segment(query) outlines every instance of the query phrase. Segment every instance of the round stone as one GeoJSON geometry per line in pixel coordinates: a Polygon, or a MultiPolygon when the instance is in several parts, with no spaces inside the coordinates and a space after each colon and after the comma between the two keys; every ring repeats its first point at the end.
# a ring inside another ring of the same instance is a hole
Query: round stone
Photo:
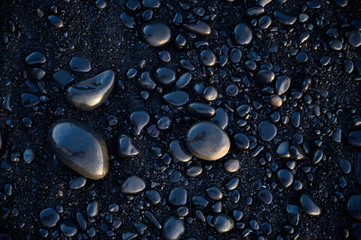
{"type": "Polygon", "coordinates": [[[241,133],[237,133],[234,137],[234,142],[237,148],[238,147],[240,149],[245,150],[249,148],[250,142],[248,138],[245,134],[241,133]]]}
{"type": "Polygon", "coordinates": [[[260,137],[261,137],[263,141],[270,141],[275,137],[277,133],[277,129],[275,125],[268,121],[262,121],[258,126],[258,133],[260,137]]]}
{"type": "Polygon", "coordinates": [[[352,31],[347,35],[348,41],[349,42],[351,46],[356,47],[357,47],[361,46],[361,33],[359,31],[355,30],[352,31]]]}
{"type": "Polygon", "coordinates": [[[202,65],[207,66],[213,66],[216,62],[216,56],[213,51],[209,50],[203,50],[200,55],[200,61],[202,65]]]}
{"type": "Polygon", "coordinates": [[[301,195],[300,199],[300,203],[304,210],[307,214],[313,216],[317,216],[321,214],[321,210],[319,206],[315,203],[313,199],[308,193],[305,193],[301,195]]]}
{"type": "Polygon", "coordinates": [[[253,36],[253,35],[252,31],[248,24],[243,23],[241,23],[237,25],[234,30],[234,38],[236,42],[240,45],[247,45],[251,43],[253,36]]]}
{"type": "Polygon", "coordinates": [[[277,95],[274,94],[270,96],[270,102],[271,106],[276,107],[274,108],[278,108],[282,106],[283,102],[281,97],[277,95]]]}
{"type": "Polygon", "coordinates": [[[52,208],[47,208],[43,210],[42,210],[40,214],[40,220],[43,225],[43,226],[48,227],[48,228],[53,227],[56,225],[60,218],[58,213],[52,208]]]}
{"type": "Polygon", "coordinates": [[[353,146],[354,147],[361,147],[361,130],[356,130],[358,131],[354,131],[349,134],[348,140],[349,144],[353,146]]]}
{"type": "Polygon", "coordinates": [[[219,126],[212,122],[202,121],[192,126],[188,131],[186,135],[185,141],[188,148],[191,153],[198,158],[206,160],[216,160],[221,158],[227,154],[230,148],[230,140],[226,132],[222,130],[219,126]]]}
{"type": "Polygon", "coordinates": [[[184,221],[179,219],[174,216],[168,218],[164,224],[163,229],[163,235],[166,240],[176,240],[180,239],[185,232],[184,221]]]}
{"type": "Polygon", "coordinates": [[[108,152],[106,144],[101,135],[100,135],[92,129],[79,121],[68,119],[62,119],[57,121],[50,127],[49,134],[49,142],[58,159],[60,159],[64,164],[85,177],[96,180],[104,177],[108,171],[108,152]]]}
{"type": "Polygon", "coordinates": [[[161,67],[156,70],[155,75],[154,75],[158,82],[162,84],[163,85],[167,85],[171,84],[176,81],[176,75],[174,70],[167,67],[161,67]]]}
{"type": "Polygon", "coordinates": [[[214,226],[217,231],[221,233],[227,232],[231,230],[232,229],[234,225],[234,220],[233,222],[232,218],[227,215],[223,214],[218,214],[214,219],[214,226]]]}
{"type": "Polygon", "coordinates": [[[187,202],[187,192],[184,188],[178,187],[174,189],[173,189],[170,194],[169,197],[169,202],[176,206],[178,206],[185,205],[187,202]]]}
{"type": "Polygon", "coordinates": [[[347,204],[347,211],[350,216],[359,221],[361,220],[361,195],[352,195],[347,204]]]}
{"type": "Polygon", "coordinates": [[[292,173],[289,171],[285,169],[281,169],[280,171],[279,169],[277,176],[281,186],[285,188],[289,187],[293,182],[294,178],[292,173]]]}
{"type": "Polygon", "coordinates": [[[237,159],[230,159],[225,162],[224,167],[226,171],[231,173],[236,172],[240,169],[240,161],[237,159]]]}
{"type": "Polygon", "coordinates": [[[154,21],[147,23],[142,27],[141,32],[143,38],[146,43],[152,47],[158,47],[168,43],[171,37],[171,32],[169,27],[165,24],[158,21],[154,21]]]}

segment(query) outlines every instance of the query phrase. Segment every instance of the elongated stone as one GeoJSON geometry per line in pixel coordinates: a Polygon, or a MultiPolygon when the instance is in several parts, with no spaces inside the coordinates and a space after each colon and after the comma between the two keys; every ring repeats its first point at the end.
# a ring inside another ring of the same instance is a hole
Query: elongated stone
{"type": "Polygon", "coordinates": [[[67,166],[85,177],[96,180],[104,177],[108,171],[108,152],[106,144],[102,137],[92,129],[86,125],[78,121],[70,119],[62,119],[55,122],[49,129],[49,143],[57,157],[61,161],[67,166]]]}
{"type": "Polygon", "coordinates": [[[114,72],[110,70],[107,70],[93,77],[80,82],[76,83],[72,85],[66,89],[66,98],[68,102],[77,108],[81,111],[88,111],[93,110],[100,106],[107,99],[111,92],[113,88],[114,84],[114,72]]]}

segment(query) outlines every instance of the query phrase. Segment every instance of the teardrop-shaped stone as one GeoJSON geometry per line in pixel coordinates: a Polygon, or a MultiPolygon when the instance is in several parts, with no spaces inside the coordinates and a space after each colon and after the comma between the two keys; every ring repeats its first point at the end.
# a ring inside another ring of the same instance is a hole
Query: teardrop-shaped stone
{"type": "Polygon", "coordinates": [[[114,72],[110,70],[107,70],[93,77],[80,82],[74,84],[70,86],[66,89],[66,97],[67,101],[73,105],[81,111],[88,111],[93,110],[100,106],[107,99],[111,92],[113,88],[114,84],[114,76],[115,76],[114,72]]]}
{"type": "Polygon", "coordinates": [[[70,119],[62,119],[55,122],[49,129],[49,139],[50,145],[58,159],[60,159],[64,164],[85,177],[96,180],[104,177],[108,171],[108,152],[106,144],[101,135],[100,135],[91,128],[84,124],[78,121],[70,119]]]}

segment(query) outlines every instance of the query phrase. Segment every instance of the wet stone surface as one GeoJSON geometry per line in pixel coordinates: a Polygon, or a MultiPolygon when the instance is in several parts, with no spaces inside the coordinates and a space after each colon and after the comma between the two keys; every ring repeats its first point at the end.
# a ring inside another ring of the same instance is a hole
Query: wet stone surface
{"type": "Polygon", "coordinates": [[[210,239],[361,239],[361,111],[360,104],[361,66],[361,6],[359,1],[341,0],[288,0],[222,1],[121,0],[65,1],[1,1],[0,85],[2,105],[0,116],[0,239],[210,239]]]}

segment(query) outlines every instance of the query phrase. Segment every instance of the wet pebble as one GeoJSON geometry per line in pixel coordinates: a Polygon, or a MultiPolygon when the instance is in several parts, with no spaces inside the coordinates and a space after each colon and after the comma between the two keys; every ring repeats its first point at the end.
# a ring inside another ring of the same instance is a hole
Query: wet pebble
{"type": "Polygon", "coordinates": [[[347,211],[350,216],[355,219],[359,221],[361,220],[361,195],[354,195],[352,196],[351,196],[347,203],[347,211]]]}
{"type": "Polygon", "coordinates": [[[282,169],[278,171],[277,175],[280,185],[285,188],[289,187],[293,182],[294,178],[292,173],[289,171],[285,169],[282,169]]]}
{"type": "Polygon", "coordinates": [[[178,187],[174,189],[173,189],[170,194],[169,197],[169,202],[176,206],[178,206],[185,205],[187,202],[187,192],[184,188],[178,187]]]}
{"type": "Polygon", "coordinates": [[[74,84],[70,86],[66,89],[66,97],[67,101],[81,111],[90,111],[95,109],[102,105],[109,96],[114,86],[114,81],[115,75],[113,71],[107,70],[93,77],[80,82],[74,84]]]}
{"type": "Polygon", "coordinates": [[[60,70],[53,74],[54,81],[55,80],[59,86],[63,89],[70,83],[74,80],[74,78],[68,71],[64,70],[60,70]]]}
{"type": "Polygon", "coordinates": [[[121,157],[133,157],[139,154],[140,152],[140,150],[133,144],[133,140],[127,135],[123,134],[119,136],[118,141],[118,156],[121,157]]]}
{"type": "Polygon", "coordinates": [[[75,236],[78,231],[77,227],[73,221],[68,219],[66,220],[64,220],[60,225],[60,229],[64,236],[69,237],[75,236]]]}
{"type": "Polygon", "coordinates": [[[237,44],[242,45],[246,45],[250,44],[253,38],[253,34],[251,29],[248,24],[244,23],[240,23],[235,27],[234,32],[234,38],[237,44]]]}
{"type": "Polygon", "coordinates": [[[275,88],[276,86],[276,92],[278,95],[282,95],[287,92],[287,91],[289,88],[291,83],[291,79],[287,76],[278,76],[276,82],[275,88]]]}
{"type": "Polygon", "coordinates": [[[42,64],[46,62],[46,58],[45,58],[44,54],[43,54],[39,52],[34,52],[32,53],[26,57],[26,60],[25,60],[28,65],[42,64]]]}
{"type": "Polygon", "coordinates": [[[57,16],[55,15],[50,15],[48,18],[49,21],[53,27],[58,28],[64,27],[63,26],[63,20],[57,16]]]}
{"type": "Polygon", "coordinates": [[[260,137],[261,137],[263,141],[271,141],[277,134],[277,129],[275,125],[268,121],[262,121],[258,126],[258,133],[260,137]]]}
{"type": "Polygon", "coordinates": [[[274,14],[274,15],[279,22],[285,25],[293,25],[296,21],[297,19],[298,18],[289,14],[285,14],[285,13],[279,11],[275,11],[274,14]]]}
{"type": "Polygon", "coordinates": [[[122,184],[121,189],[122,193],[131,194],[135,194],[140,192],[144,190],[146,186],[144,180],[139,177],[134,175],[126,179],[126,181],[122,184]]]}
{"type": "Polygon", "coordinates": [[[268,205],[273,201],[273,197],[271,192],[268,189],[264,189],[259,192],[258,197],[264,204],[268,205]]]}
{"type": "Polygon", "coordinates": [[[353,146],[354,147],[361,147],[361,130],[356,130],[358,131],[354,131],[349,134],[348,139],[349,144],[353,146]]]}
{"type": "Polygon", "coordinates": [[[207,118],[212,117],[215,113],[215,109],[212,107],[204,103],[196,102],[188,105],[187,110],[190,114],[201,118],[207,118]]]}
{"type": "Polygon", "coordinates": [[[237,159],[230,159],[225,162],[224,167],[226,171],[231,173],[236,172],[240,169],[240,161],[237,159]]]}
{"type": "Polygon", "coordinates": [[[79,189],[85,186],[86,182],[86,178],[82,177],[77,177],[79,178],[76,178],[70,181],[69,186],[72,189],[79,189]]]}
{"type": "Polygon", "coordinates": [[[83,58],[79,57],[72,57],[71,61],[70,62],[70,67],[73,71],[78,72],[89,72],[91,69],[91,65],[89,61],[83,58]]]}
{"type": "Polygon", "coordinates": [[[221,158],[227,154],[230,148],[230,140],[226,132],[225,132],[215,124],[211,122],[199,122],[191,127],[187,132],[185,140],[187,147],[192,154],[197,157],[201,159],[208,160],[216,160],[221,158]]]}
{"type": "Polygon", "coordinates": [[[108,154],[107,147],[103,139],[99,134],[89,127],[82,123],[71,119],[62,119],[55,122],[49,129],[49,139],[50,145],[58,158],[67,166],[85,177],[96,180],[104,177],[108,171],[108,154]]]}
{"type": "Polygon", "coordinates": [[[40,214],[40,220],[43,225],[43,226],[48,227],[48,228],[53,227],[56,225],[60,218],[59,214],[52,208],[47,208],[43,210],[42,210],[40,214]]]}
{"type": "Polygon", "coordinates": [[[227,215],[223,214],[220,214],[215,217],[214,218],[213,223],[215,228],[218,232],[223,233],[227,232],[233,229],[234,225],[234,220],[233,222],[232,218],[227,215]]]}
{"type": "Polygon", "coordinates": [[[183,24],[183,26],[185,29],[198,35],[209,35],[211,33],[211,29],[209,25],[202,21],[198,21],[194,23],[191,23],[183,24]]]}
{"type": "Polygon", "coordinates": [[[361,35],[360,31],[356,30],[352,30],[354,31],[349,32],[347,36],[349,44],[354,47],[356,48],[357,47],[361,46],[361,35]]]}
{"type": "Polygon", "coordinates": [[[237,133],[236,135],[235,133],[234,140],[234,144],[235,144],[237,148],[244,150],[248,149],[250,145],[250,143],[249,139],[245,134],[241,133],[237,133]]]}
{"type": "Polygon", "coordinates": [[[267,70],[261,70],[256,74],[255,78],[258,84],[263,85],[271,83],[274,79],[275,75],[273,71],[267,70]]]}
{"type": "Polygon", "coordinates": [[[168,43],[171,37],[171,32],[169,26],[161,22],[156,21],[152,21],[152,22],[147,23],[142,26],[141,31],[142,36],[145,42],[152,47],[159,47],[168,43]]]}
{"type": "Polygon", "coordinates": [[[305,212],[309,215],[313,216],[317,216],[321,214],[321,210],[319,206],[318,206],[310,195],[306,193],[303,193],[300,198],[300,203],[305,212]]]}
{"type": "Polygon", "coordinates": [[[184,162],[188,162],[192,157],[191,153],[189,152],[185,144],[181,141],[175,140],[170,143],[170,150],[174,157],[179,161],[184,162]]]}
{"type": "MultiPolygon", "coordinates": [[[[23,154],[23,157],[24,161],[28,164],[30,163],[34,160],[35,156],[35,152],[31,149],[26,149],[23,154]]],[[[1,147],[1,135],[0,137],[0,149],[1,147]]]]}
{"type": "Polygon", "coordinates": [[[163,85],[169,85],[175,82],[176,80],[176,75],[174,70],[170,68],[166,67],[161,67],[157,69],[154,75],[158,82],[162,84],[163,85]]]}
{"type": "Polygon", "coordinates": [[[200,54],[200,61],[202,65],[209,67],[209,66],[213,66],[216,62],[216,56],[213,51],[209,50],[203,50],[200,54]]]}
{"type": "Polygon", "coordinates": [[[182,106],[187,103],[189,99],[189,95],[186,92],[182,91],[175,91],[168,93],[163,96],[163,99],[169,104],[177,107],[182,106]]]}
{"type": "Polygon", "coordinates": [[[133,126],[133,133],[135,136],[139,136],[144,127],[149,123],[150,117],[148,113],[144,111],[140,110],[139,111],[135,111],[131,113],[130,118],[130,120],[133,126]]]}
{"type": "Polygon", "coordinates": [[[184,221],[179,219],[174,216],[172,216],[165,221],[163,228],[163,235],[166,240],[177,240],[181,238],[184,234],[185,232],[184,221]]]}

